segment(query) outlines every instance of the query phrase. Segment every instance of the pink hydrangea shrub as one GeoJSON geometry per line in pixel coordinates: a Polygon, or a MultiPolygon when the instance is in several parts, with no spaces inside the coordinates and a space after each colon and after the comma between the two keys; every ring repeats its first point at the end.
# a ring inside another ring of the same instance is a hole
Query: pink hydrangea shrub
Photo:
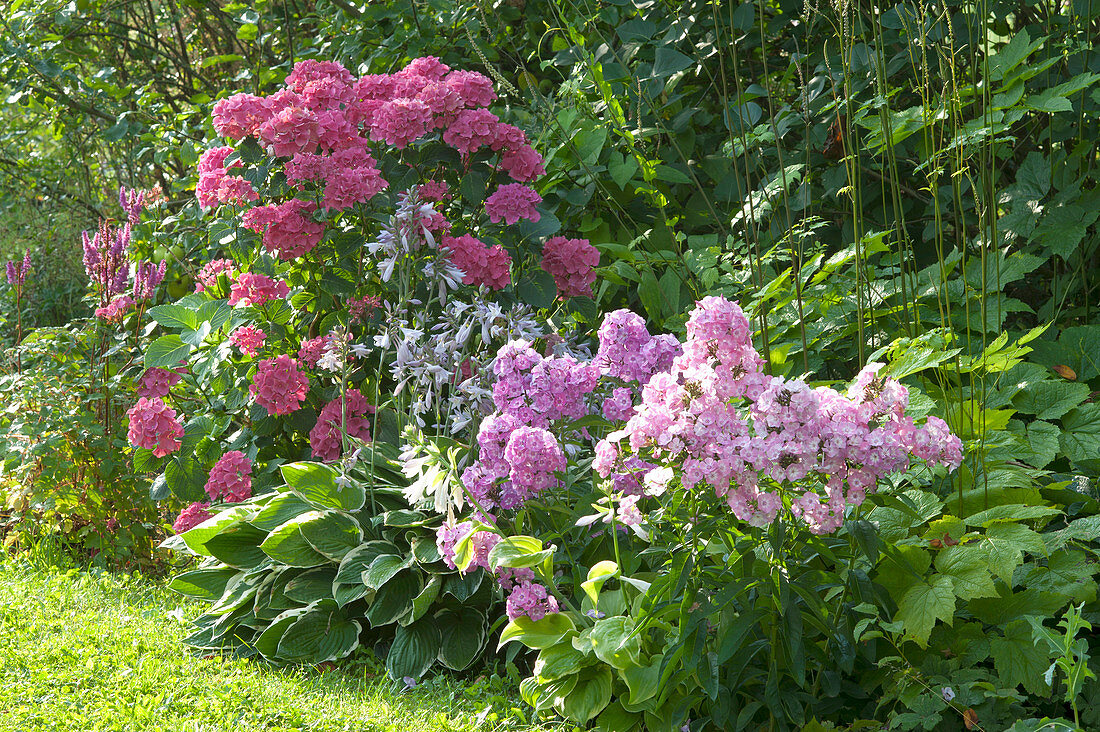
{"type": "Polygon", "coordinates": [[[137,385],[137,390],[140,396],[148,398],[164,397],[168,395],[171,387],[181,380],[181,375],[175,371],[161,368],[150,368],[145,371],[140,378],[137,385]]]}
{"type": "Polygon", "coordinates": [[[233,450],[225,453],[211,468],[205,490],[212,500],[222,499],[234,503],[244,501],[252,495],[251,486],[252,463],[241,451],[233,450]]]}
{"type": "Polygon", "coordinates": [[[309,384],[307,375],[299,369],[297,361],[284,354],[270,359],[261,360],[257,365],[257,370],[250,388],[257,404],[265,408],[271,416],[280,416],[288,414],[299,409],[308,392],[309,384]]]}
{"type": "Polygon", "coordinates": [[[136,404],[126,412],[129,420],[128,433],[128,441],[134,446],[153,450],[155,457],[162,457],[180,448],[180,440],[185,432],[176,417],[176,412],[161,399],[141,397],[136,404]]]}
{"type": "Polygon", "coordinates": [[[265,99],[246,93],[238,93],[217,102],[213,108],[213,125],[218,134],[224,137],[237,140],[254,135],[270,114],[265,99]]]}
{"type": "Polygon", "coordinates": [[[595,280],[595,268],[599,263],[600,256],[598,250],[585,239],[571,239],[560,236],[548,238],[543,248],[542,268],[553,276],[561,298],[592,295],[592,285],[595,280]]]}
{"type": "Polygon", "coordinates": [[[459,237],[447,236],[442,237],[442,245],[449,250],[448,256],[451,262],[464,273],[463,283],[475,286],[485,286],[494,290],[502,289],[510,284],[510,273],[511,257],[500,243],[490,247],[467,233],[459,237]]]}
{"type": "Polygon", "coordinates": [[[312,214],[316,209],[316,204],[298,199],[292,199],[280,204],[271,204],[250,209],[243,216],[242,223],[245,227],[263,233],[263,247],[270,252],[277,252],[281,260],[289,261],[304,255],[313,249],[322,239],[324,232],[324,224],[313,220],[312,214]]]}
{"type": "Polygon", "coordinates": [[[197,292],[203,292],[217,287],[217,280],[219,275],[223,274],[230,275],[235,268],[235,264],[232,260],[226,259],[215,259],[204,264],[197,274],[195,288],[197,292]]]}
{"type": "Polygon", "coordinates": [[[235,150],[231,147],[217,147],[203,151],[198,163],[198,181],[196,187],[196,196],[202,208],[209,208],[224,203],[242,205],[249,201],[257,200],[258,195],[250,182],[241,177],[228,174],[230,169],[243,167],[238,159],[226,167],[225,161],[235,150]]]}
{"type": "Polygon", "coordinates": [[[246,305],[259,306],[269,301],[285,298],[289,293],[289,286],[283,281],[274,279],[265,275],[246,272],[238,276],[232,285],[229,300],[230,305],[246,305]]]}

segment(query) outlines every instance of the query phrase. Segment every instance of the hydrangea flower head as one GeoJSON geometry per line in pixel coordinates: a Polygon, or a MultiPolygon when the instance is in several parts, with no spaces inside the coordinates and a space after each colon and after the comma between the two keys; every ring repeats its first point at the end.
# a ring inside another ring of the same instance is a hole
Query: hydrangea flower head
{"type": "Polygon", "coordinates": [[[212,515],[208,509],[210,504],[203,502],[193,502],[182,510],[172,526],[173,531],[177,534],[181,534],[208,520],[212,515]]]}
{"type": "Polygon", "coordinates": [[[205,486],[206,493],[214,500],[221,498],[229,502],[242,502],[251,496],[251,482],[252,462],[240,451],[233,450],[225,453],[215,464],[211,469],[208,480],[205,486]]]}
{"type": "Polygon", "coordinates": [[[464,273],[463,284],[475,286],[484,286],[494,290],[500,290],[510,284],[510,273],[511,257],[500,243],[490,247],[467,233],[459,237],[447,236],[442,237],[442,245],[449,250],[448,256],[451,262],[464,273]]]}
{"type": "Polygon", "coordinates": [[[297,361],[284,354],[271,359],[266,359],[259,362],[250,390],[258,404],[266,409],[271,416],[285,415],[297,410],[308,393],[308,376],[299,370],[297,361]]]}
{"type": "Polygon", "coordinates": [[[265,275],[246,272],[238,276],[231,287],[230,295],[228,300],[230,305],[259,306],[269,301],[285,298],[289,293],[289,286],[283,281],[273,279],[265,275]]]}
{"type": "Polygon", "coordinates": [[[310,446],[314,458],[324,461],[335,461],[342,455],[342,423],[349,436],[365,441],[371,441],[370,415],[374,412],[374,408],[358,389],[347,389],[343,403],[339,398],[330,402],[323,407],[313,428],[310,433],[310,446]]]}
{"type": "Polygon", "coordinates": [[[164,397],[168,395],[171,387],[180,381],[182,377],[176,371],[155,367],[146,370],[139,379],[137,389],[140,396],[148,398],[164,397]]]}
{"type": "Polygon", "coordinates": [[[126,412],[129,420],[128,433],[128,441],[134,446],[153,450],[155,457],[162,457],[179,449],[184,432],[183,428],[177,419],[175,410],[171,409],[162,399],[141,397],[136,404],[126,412]]]}
{"type": "Polygon", "coordinates": [[[540,220],[541,215],[535,206],[543,200],[534,190],[527,186],[518,183],[502,184],[486,200],[484,206],[489,218],[492,223],[497,223],[503,220],[508,226],[525,219],[535,222],[540,220]]]}
{"type": "Polygon", "coordinates": [[[592,285],[595,280],[595,268],[599,263],[600,256],[598,250],[585,239],[571,239],[560,236],[548,238],[543,247],[542,268],[553,276],[561,298],[592,295],[592,285]]]}
{"type": "Polygon", "coordinates": [[[252,325],[246,325],[236,328],[230,336],[230,341],[240,349],[242,353],[250,357],[254,357],[264,345],[266,338],[266,333],[261,329],[252,325]]]}

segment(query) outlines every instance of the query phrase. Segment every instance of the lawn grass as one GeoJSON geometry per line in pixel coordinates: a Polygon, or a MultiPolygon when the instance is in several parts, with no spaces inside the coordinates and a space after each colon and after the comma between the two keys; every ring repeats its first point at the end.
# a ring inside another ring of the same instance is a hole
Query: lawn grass
{"type": "Polygon", "coordinates": [[[0,559],[0,729],[37,732],[170,730],[174,732],[307,730],[313,732],[375,731],[537,730],[524,719],[531,712],[520,703],[517,686],[498,677],[463,680],[439,677],[406,691],[388,680],[378,662],[369,656],[324,672],[309,668],[275,668],[253,660],[217,657],[198,658],[186,652],[180,642],[188,633],[187,620],[199,614],[201,607],[140,576],[41,569],[0,559]]]}

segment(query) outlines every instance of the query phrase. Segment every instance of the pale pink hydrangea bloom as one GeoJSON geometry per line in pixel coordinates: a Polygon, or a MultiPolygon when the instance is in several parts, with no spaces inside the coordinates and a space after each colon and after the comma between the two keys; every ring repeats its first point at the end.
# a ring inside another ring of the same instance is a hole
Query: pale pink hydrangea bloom
{"type": "Polygon", "coordinates": [[[269,301],[284,298],[289,294],[289,288],[286,282],[260,274],[246,272],[239,275],[232,284],[228,301],[231,306],[239,304],[246,305],[259,306],[269,301]]]}
{"type": "Polygon", "coordinates": [[[208,509],[210,504],[203,502],[193,502],[182,510],[172,526],[173,531],[177,534],[181,534],[208,520],[212,515],[208,509]]]}
{"type": "Polygon", "coordinates": [[[561,299],[577,296],[591,296],[593,283],[596,275],[594,269],[599,263],[599,251],[585,239],[571,239],[560,236],[548,238],[543,247],[542,269],[553,275],[561,299]]]}
{"type": "Polygon", "coordinates": [[[140,396],[148,398],[163,397],[168,395],[171,387],[180,381],[182,377],[176,371],[155,367],[146,370],[139,379],[137,386],[137,390],[140,396]]]}
{"type": "Polygon", "coordinates": [[[299,370],[297,361],[284,354],[275,358],[262,360],[257,365],[257,370],[250,388],[257,404],[265,408],[271,416],[279,416],[288,414],[299,409],[308,392],[309,383],[307,375],[299,370]]]}
{"type": "Polygon", "coordinates": [[[315,368],[319,359],[323,356],[329,345],[331,339],[326,335],[322,335],[302,342],[298,352],[298,357],[301,362],[306,364],[309,368],[315,368]]]}
{"type": "Polygon", "coordinates": [[[358,389],[349,389],[346,393],[343,407],[340,399],[335,399],[323,407],[313,428],[310,433],[310,445],[313,458],[324,461],[334,461],[342,455],[342,419],[346,434],[364,441],[371,441],[370,415],[374,412],[374,408],[358,389]]]}
{"type": "Polygon", "coordinates": [[[245,500],[252,496],[251,485],[252,462],[240,451],[234,450],[225,453],[211,468],[205,490],[212,500],[223,499],[228,502],[237,503],[245,500]]]}
{"type": "Polygon", "coordinates": [[[524,219],[536,222],[540,219],[541,214],[534,206],[543,200],[533,189],[518,183],[502,184],[486,200],[484,206],[491,222],[497,223],[503,220],[508,226],[524,219]]]}
{"type": "Polygon", "coordinates": [[[250,209],[243,216],[242,223],[245,227],[263,233],[263,246],[269,252],[277,252],[281,260],[290,261],[311,251],[322,239],[324,231],[324,223],[313,220],[312,216],[317,204],[294,198],[280,204],[271,204],[250,209]]]}
{"type": "Polygon", "coordinates": [[[137,447],[151,449],[156,457],[162,457],[181,448],[179,440],[183,437],[184,429],[177,419],[175,410],[171,409],[162,399],[141,397],[136,404],[126,412],[129,420],[128,439],[131,444],[137,447]]]}
{"type": "Polygon", "coordinates": [[[266,338],[266,333],[261,329],[252,325],[243,325],[234,330],[230,337],[230,341],[240,349],[242,353],[250,357],[254,357],[263,348],[266,338]]]}
{"type": "Polygon", "coordinates": [[[450,198],[449,187],[445,181],[432,181],[423,182],[418,188],[418,196],[423,201],[428,201],[443,202],[450,198]]]}
{"type": "Polygon", "coordinates": [[[463,283],[475,286],[485,286],[494,290],[502,289],[510,284],[510,272],[511,258],[506,250],[499,244],[490,247],[471,235],[467,234],[458,237],[446,236],[442,237],[442,246],[449,250],[448,257],[455,266],[464,273],[463,283]]]}
{"type": "Polygon", "coordinates": [[[198,167],[199,178],[196,187],[196,196],[202,208],[209,208],[224,203],[239,205],[258,199],[258,195],[250,183],[242,177],[229,175],[228,170],[243,167],[238,159],[226,166],[225,161],[235,150],[231,147],[216,147],[204,151],[199,160],[198,167]]]}
{"type": "Polygon", "coordinates": [[[203,292],[208,289],[212,289],[217,287],[217,279],[220,274],[230,275],[235,268],[235,264],[232,260],[226,259],[216,259],[205,263],[196,276],[196,292],[203,292]]]}

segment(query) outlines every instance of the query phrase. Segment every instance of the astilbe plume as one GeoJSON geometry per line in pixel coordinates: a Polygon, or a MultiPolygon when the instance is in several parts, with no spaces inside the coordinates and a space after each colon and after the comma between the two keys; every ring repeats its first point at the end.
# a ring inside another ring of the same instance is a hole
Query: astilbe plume
{"type": "Polygon", "coordinates": [[[203,502],[193,502],[182,510],[172,526],[173,531],[177,534],[181,534],[202,523],[213,516],[208,509],[210,504],[203,502]]]}
{"type": "Polygon", "coordinates": [[[259,306],[269,301],[285,298],[289,293],[289,286],[283,281],[274,279],[265,275],[246,272],[239,275],[232,284],[229,299],[229,305],[259,306]]]}
{"type": "Polygon", "coordinates": [[[176,418],[176,412],[161,399],[141,397],[136,404],[126,412],[129,420],[128,439],[131,444],[137,447],[151,449],[156,457],[162,457],[181,448],[179,440],[183,437],[184,429],[176,418]]]}
{"type": "Polygon", "coordinates": [[[146,299],[152,299],[156,288],[164,279],[166,273],[167,261],[162,261],[158,264],[148,261],[138,262],[135,268],[133,290],[133,297],[137,300],[146,299]]]}
{"type": "Polygon", "coordinates": [[[205,488],[206,492],[212,500],[222,499],[234,503],[244,501],[252,495],[251,485],[252,462],[241,451],[233,450],[225,453],[215,464],[211,469],[205,488]]]}
{"type": "Polygon", "coordinates": [[[25,279],[31,268],[31,256],[28,248],[22,260],[7,261],[6,266],[6,277],[9,285],[20,288],[24,285],[25,279]]]}
{"type": "Polygon", "coordinates": [[[335,461],[342,455],[342,437],[345,432],[349,436],[365,441],[371,441],[370,416],[375,409],[358,389],[348,389],[344,399],[335,399],[324,406],[319,414],[317,422],[310,432],[310,446],[314,458],[324,461],[335,461]]]}
{"type": "Polygon", "coordinates": [[[181,375],[177,371],[155,367],[146,370],[139,379],[137,386],[137,390],[140,396],[148,398],[164,397],[168,395],[172,387],[182,379],[181,375]]]}
{"type": "Polygon", "coordinates": [[[591,296],[593,283],[596,275],[594,269],[599,263],[600,256],[598,250],[585,239],[571,239],[560,236],[548,238],[543,247],[542,269],[551,274],[554,278],[561,299],[577,296],[591,296]]]}
{"type": "Polygon", "coordinates": [[[262,360],[257,363],[257,371],[249,388],[257,404],[265,408],[271,416],[280,416],[288,414],[299,409],[308,392],[308,376],[299,369],[297,361],[284,354],[274,358],[262,360]]]}
{"type": "Polygon", "coordinates": [[[243,354],[250,357],[254,357],[263,348],[266,338],[266,333],[261,329],[252,325],[243,325],[234,330],[230,336],[230,341],[240,349],[243,354]]]}
{"type": "Polygon", "coordinates": [[[442,237],[442,244],[448,251],[448,256],[452,264],[464,273],[463,284],[475,286],[485,286],[494,290],[500,290],[510,284],[510,273],[511,257],[500,243],[490,247],[467,233],[459,237],[447,236],[442,237]]]}

